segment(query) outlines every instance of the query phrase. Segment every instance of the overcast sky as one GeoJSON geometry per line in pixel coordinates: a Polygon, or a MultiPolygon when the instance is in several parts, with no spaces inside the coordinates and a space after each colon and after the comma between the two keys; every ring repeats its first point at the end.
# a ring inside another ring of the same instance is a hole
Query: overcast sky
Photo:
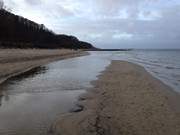
{"type": "Polygon", "coordinates": [[[11,9],[13,13],[20,15],[39,23],[44,24],[55,32],[60,34],[62,33],[77,36],[80,40],[84,40],[93,44],[98,47],[107,48],[180,48],[180,0],[4,0],[5,5],[11,9]]]}

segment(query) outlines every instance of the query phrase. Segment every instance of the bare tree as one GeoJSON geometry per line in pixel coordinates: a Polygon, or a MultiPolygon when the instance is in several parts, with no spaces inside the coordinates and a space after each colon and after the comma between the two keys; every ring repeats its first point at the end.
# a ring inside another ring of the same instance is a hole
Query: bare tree
{"type": "Polygon", "coordinates": [[[5,10],[11,12],[11,9],[6,6],[5,5],[3,0],[0,0],[0,10],[4,9],[5,10]]]}
{"type": "Polygon", "coordinates": [[[4,4],[3,0],[0,0],[0,9],[3,9],[4,5],[4,4]]]}

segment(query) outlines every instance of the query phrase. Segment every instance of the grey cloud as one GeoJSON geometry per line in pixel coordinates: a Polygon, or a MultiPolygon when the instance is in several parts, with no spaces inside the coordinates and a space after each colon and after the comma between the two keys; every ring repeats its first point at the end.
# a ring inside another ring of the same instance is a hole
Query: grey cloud
{"type": "Polygon", "coordinates": [[[62,6],[58,5],[56,9],[57,9],[57,16],[59,13],[59,15],[67,17],[70,16],[74,16],[74,13],[71,11],[67,9],[62,6]]]}
{"type": "MultiPolygon", "coordinates": [[[[76,25],[77,27],[73,30],[76,31],[78,30],[83,31],[85,28],[87,32],[92,33],[100,33],[103,35],[101,40],[97,43],[96,44],[103,46],[104,43],[111,45],[116,45],[114,46],[121,45],[126,46],[128,43],[128,46],[135,47],[147,47],[151,48],[156,47],[163,47],[163,46],[167,48],[174,47],[179,47],[180,39],[180,29],[178,29],[180,26],[180,19],[180,15],[177,14],[180,13],[180,12],[176,12],[180,9],[179,7],[176,8],[172,7],[168,12],[166,9],[166,13],[159,19],[151,21],[136,20],[136,19],[132,20],[132,19],[128,20],[128,19],[103,19],[93,22],[89,22],[93,25],[86,25],[86,23],[82,24],[82,23],[76,25]],[[134,35],[134,39],[130,41],[115,40],[111,39],[112,35],[116,33],[123,33],[123,32],[127,33],[132,34],[134,35]]],[[[95,42],[94,40],[90,39],[89,39],[91,42],[95,42]]],[[[86,40],[88,40],[86,36],[86,40]]]]}
{"type": "Polygon", "coordinates": [[[146,5],[147,7],[147,3],[150,2],[156,2],[159,0],[98,0],[94,1],[95,12],[97,9],[97,12],[108,15],[118,14],[120,10],[126,10],[130,17],[133,18],[137,17],[138,14],[142,5],[146,3],[145,7],[146,5]]]}
{"type": "MultiPolygon", "coordinates": [[[[39,14],[45,19],[44,23],[54,30],[55,32],[60,33],[71,34],[76,36],[83,40],[89,41],[99,47],[107,47],[111,48],[115,47],[124,48],[128,47],[131,48],[144,48],[165,47],[180,48],[179,44],[180,42],[180,4],[173,4],[173,1],[163,0],[98,0],[89,0],[85,1],[79,0],[66,0],[62,1],[54,0],[49,1],[50,4],[46,4],[42,0],[40,5],[36,9],[39,14]],[[120,11],[124,11],[127,13],[127,17],[119,17],[120,11]],[[167,3],[171,3],[169,5],[163,6],[167,3]],[[157,12],[157,16],[153,14],[157,12]],[[141,15],[146,18],[139,17],[141,15]]],[[[31,4],[32,2],[36,0],[31,0],[31,4]]],[[[32,11],[31,16],[32,14],[35,16],[32,11]]],[[[29,2],[30,0],[25,0],[29,2]]]]}
{"type": "Polygon", "coordinates": [[[36,6],[42,4],[42,1],[40,0],[24,0],[26,3],[31,5],[36,6]]]}

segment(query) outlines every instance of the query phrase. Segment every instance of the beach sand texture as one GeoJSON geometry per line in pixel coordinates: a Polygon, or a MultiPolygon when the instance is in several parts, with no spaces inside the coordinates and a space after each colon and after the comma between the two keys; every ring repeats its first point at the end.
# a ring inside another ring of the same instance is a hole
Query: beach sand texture
{"type": "Polygon", "coordinates": [[[7,79],[20,73],[25,72],[33,68],[41,65],[46,64],[53,61],[58,60],[75,57],[85,55],[87,54],[87,52],[81,51],[77,51],[65,49],[56,49],[52,50],[48,49],[0,49],[0,83],[1,83],[7,79]]]}
{"type": "Polygon", "coordinates": [[[100,75],[98,80],[91,83],[95,86],[90,90],[88,90],[87,94],[81,96],[78,104],[83,110],[79,112],[74,112],[62,115],[52,127],[52,131],[53,131],[55,135],[180,135],[180,112],[179,110],[180,96],[160,81],[151,76],[143,67],[130,63],[122,61],[112,61],[111,65],[100,75]]]}

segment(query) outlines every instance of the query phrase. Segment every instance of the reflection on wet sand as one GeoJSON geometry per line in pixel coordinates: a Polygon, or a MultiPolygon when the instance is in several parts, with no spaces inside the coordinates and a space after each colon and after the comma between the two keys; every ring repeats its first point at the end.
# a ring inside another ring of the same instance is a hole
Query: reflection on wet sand
{"type": "Polygon", "coordinates": [[[8,101],[9,99],[9,95],[7,90],[9,85],[11,84],[12,85],[21,81],[24,79],[28,78],[32,78],[38,75],[38,74],[42,74],[47,73],[45,72],[49,69],[48,68],[44,66],[39,66],[41,67],[37,67],[30,70],[26,72],[11,78],[6,81],[0,85],[0,107],[2,103],[2,99],[3,97],[5,101],[8,101]]]}
{"type": "Polygon", "coordinates": [[[44,66],[41,66],[34,68],[26,72],[21,74],[14,77],[11,77],[10,79],[3,83],[3,85],[5,85],[13,82],[17,82],[27,78],[32,78],[38,75],[38,74],[42,74],[46,73],[46,72],[48,69],[48,67],[44,66]]]}
{"type": "Polygon", "coordinates": [[[0,95],[0,107],[2,104],[2,99],[3,95],[0,95]]]}
{"type": "Polygon", "coordinates": [[[49,128],[53,122],[57,119],[60,114],[72,111],[74,107],[79,96],[85,92],[85,89],[91,88],[90,82],[96,79],[96,76],[109,64],[109,60],[108,60],[101,55],[98,55],[94,53],[94,55],[87,56],[54,62],[45,66],[39,67],[32,70],[28,72],[18,76],[10,79],[0,86],[1,91],[0,92],[0,135],[42,135],[40,134],[46,135],[49,128]]]}

